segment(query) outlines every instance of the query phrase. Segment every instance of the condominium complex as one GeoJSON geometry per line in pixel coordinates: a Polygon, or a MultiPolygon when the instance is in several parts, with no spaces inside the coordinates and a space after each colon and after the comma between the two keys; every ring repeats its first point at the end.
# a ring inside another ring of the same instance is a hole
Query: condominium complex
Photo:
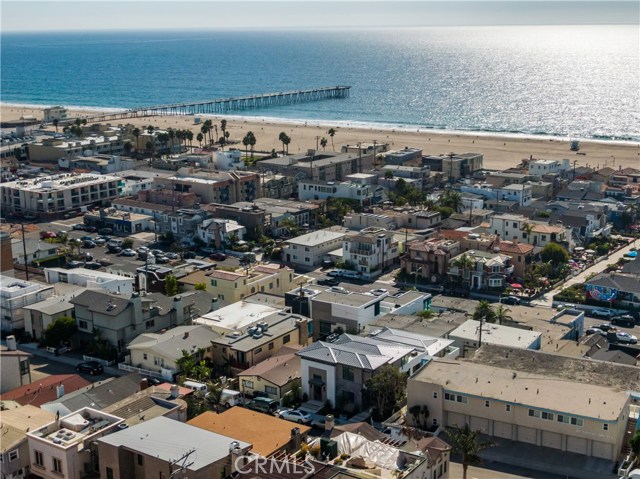
{"type": "Polygon", "coordinates": [[[64,157],[88,154],[93,155],[120,155],[124,154],[124,141],[122,136],[114,134],[107,136],[106,132],[104,136],[93,136],[89,138],[70,140],[55,138],[49,138],[45,139],[41,142],[29,145],[29,157],[32,162],[38,162],[57,163],[59,159],[64,157]]]}
{"type": "Polygon", "coordinates": [[[120,178],[113,176],[81,173],[77,174],[66,173],[50,176],[4,183],[0,185],[2,204],[2,212],[6,214],[27,215],[35,215],[41,217],[56,215],[86,206],[105,206],[120,195],[123,183],[120,178]]]}

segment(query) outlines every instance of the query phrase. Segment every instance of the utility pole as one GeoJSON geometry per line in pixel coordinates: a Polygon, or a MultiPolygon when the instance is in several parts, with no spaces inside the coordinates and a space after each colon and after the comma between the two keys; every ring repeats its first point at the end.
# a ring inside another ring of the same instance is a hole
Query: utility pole
{"type": "Polygon", "coordinates": [[[362,173],[362,153],[361,142],[359,142],[357,143],[358,149],[358,155],[359,153],[358,160],[358,172],[361,173],[362,173]]]}
{"type": "Polygon", "coordinates": [[[194,464],[194,461],[187,463],[189,456],[195,453],[195,449],[191,449],[185,453],[179,458],[171,462],[170,467],[170,473],[169,478],[187,478],[187,468],[194,464]],[[176,464],[181,463],[180,466],[176,464]],[[173,470],[175,466],[177,469],[173,470]]]}
{"type": "Polygon", "coordinates": [[[373,163],[374,169],[377,169],[377,161],[376,154],[377,140],[374,139],[373,142],[373,163]]]}
{"type": "Polygon", "coordinates": [[[29,273],[28,268],[27,255],[25,237],[24,223],[21,223],[22,242],[23,248],[25,271],[26,280],[28,281],[29,279],[29,273]]]}
{"type": "Polygon", "coordinates": [[[319,144],[320,136],[315,136],[316,142],[316,150],[317,152],[319,148],[319,144]]]}

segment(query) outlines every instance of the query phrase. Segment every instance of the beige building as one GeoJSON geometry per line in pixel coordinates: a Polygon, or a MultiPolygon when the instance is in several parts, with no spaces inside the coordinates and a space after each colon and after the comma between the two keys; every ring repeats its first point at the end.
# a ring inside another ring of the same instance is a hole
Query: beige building
{"type": "Polygon", "coordinates": [[[244,393],[246,397],[254,397],[257,393],[264,394],[271,399],[280,400],[292,389],[294,382],[300,383],[301,374],[300,369],[300,358],[296,356],[295,350],[287,348],[282,348],[280,354],[266,359],[242,372],[237,375],[240,381],[240,391],[244,393]]]}
{"type": "Polygon", "coordinates": [[[62,120],[66,120],[68,116],[68,110],[61,106],[54,106],[43,109],[43,121],[47,123],[56,120],[60,121],[62,120]]]}
{"type": "Polygon", "coordinates": [[[435,359],[407,382],[408,407],[426,405],[430,412],[430,421],[435,425],[447,426],[468,424],[473,428],[491,436],[614,461],[619,459],[628,418],[630,397],[627,391],[594,384],[589,384],[554,376],[493,366],[469,361],[455,361],[435,359]]]}
{"type": "Polygon", "coordinates": [[[243,299],[253,294],[261,292],[281,296],[286,292],[296,287],[301,280],[307,279],[295,274],[293,270],[283,265],[270,263],[253,266],[247,270],[240,268],[234,272],[219,269],[211,271],[197,271],[178,280],[185,290],[194,290],[196,284],[205,284],[207,292],[217,296],[221,306],[227,306],[243,299]]]}
{"type": "Polygon", "coordinates": [[[29,359],[32,355],[27,352],[16,350],[16,340],[14,336],[7,336],[7,346],[0,346],[0,392],[6,392],[24,385],[31,383],[30,363],[29,359]]]}
{"type": "Polygon", "coordinates": [[[380,228],[374,227],[370,227],[362,230],[355,235],[345,237],[343,244],[343,261],[350,264],[365,278],[373,278],[382,274],[387,266],[391,265],[395,262],[399,255],[399,242],[394,236],[393,232],[380,228]]]}
{"type": "Polygon", "coordinates": [[[2,411],[0,427],[2,431],[2,437],[0,449],[0,470],[2,479],[21,479],[30,475],[30,461],[29,448],[26,433],[31,429],[36,429],[55,420],[54,414],[32,405],[26,405],[13,409],[2,411]]]}
{"type": "Polygon", "coordinates": [[[283,260],[288,263],[298,267],[312,268],[321,264],[325,255],[335,250],[342,248],[343,241],[347,234],[343,232],[324,229],[309,233],[287,240],[283,250],[283,260]]]}
{"type": "Polygon", "coordinates": [[[88,473],[96,470],[97,464],[93,443],[99,438],[115,431],[123,419],[91,408],[85,407],[68,415],[55,420],[44,426],[33,430],[27,433],[31,460],[31,472],[44,479],[79,479],[88,473]]]}
{"type": "Polygon", "coordinates": [[[110,136],[93,136],[88,138],[76,139],[70,141],[57,138],[48,138],[39,143],[29,144],[29,156],[31,161],[36,163],[41,162],[50,162],[57,163],[60,158],[71,156],[98,155],[98,154],[111,155],[124,155],[124,141],[121,135],[117,135],[113,134],[110,136]]]}

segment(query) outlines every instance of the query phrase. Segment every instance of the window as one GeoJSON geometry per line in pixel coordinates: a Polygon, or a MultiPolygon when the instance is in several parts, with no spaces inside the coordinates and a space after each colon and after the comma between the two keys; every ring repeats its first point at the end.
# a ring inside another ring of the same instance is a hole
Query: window
{"type": "Polygon", "coordinates": [[[262,348],[258,348],[254,350],[254,355],[258,354],[262,352],[262,348]]]}
{"type": "Polygon", "coordinates": [[[217,280],[213,279],[210,280],[211,286],[216,287],[217,285],[217,280]]]}
{"type": "Polygon", "coordinates": [[[271,350],[274,348],[274,343],[272,342],[270,342],[268,346],[268,349],[271,350]]]}
{"type": "Polygon", "coordinates": [[[44,467],[44,463],[43,456],[42,452],[36,450],[34,453],[35,465],[39,466],[40,467],[44,467]]]}
{"type": "Polygon", "coordinates": [[[138,454],[137,457],[137,462],[139,466],[142,466],[144,463],[143,456],[140,454],[138,454]]]}
{"type": "Polygon", "coordinates": [[[459,395],[457,395],[456,398],[456,402],[460,403],[467,404],[467,397],[459,395]]]}
{"type": "Polygon", "coordinates": [[[52,458],[53,466],[53,471],[56,473],[62,474],[62,461],[58,458],[54,458],[56,457],[52,458]]]}
{"type": "Polygon", "coordinates": [[[24,361],[20,361],[19,366],[21,375],[26,375],[30,373],[29,364],[29,360],[22,360],[24,361]]]}
{"type": "Polygon", "coordinates": [[[10,462],[18,459],[19,457],[19,451],[17,450],[13,450],[15,451],[10,451],[8,457],[10,462]]]}
{"type": "Polygon", "coordinates": [[[506,412],[511,412],[511,405],[509,404],[508,403],[505,407],[506,412]]]}
{"type": "Polygon", "coordinates": [[[265,393],[273,395],[277,395],[277,388],[275,387],[269,386],[265,386],[265,393]]]}
{"type": "Polygon", "coordinates": [[[468,401],[466,396],[458,395],[450,393],[445,392],[444,395],[444,399],[449,401],[456,402],[464,404],[467,404],[467,400],[468,401]]]}
{"type": "Polygon", "coordinates": [[[541,414],[542,419],[549,420],[551,420],[551,422],[554,418],[554,414],[552,413],[544,412],[544,410],[541,414]]]}
{"type": "Polygon", "coordinates": [[[253,381],[247,380],[243,380],[242,383],[245,388],[253,389],[254,385],[253,386],[253,381]]]}
{"type": "Polygon", "coordinates": [[[603,429],[604,431],[608,431],[608,424],[604,423],[606,424],[603,424],[603,429]]]}
{"type": "Polygon", "coordinates": [[[143,353],[143,359],[146,360],[148,359],[148,355],[147,353],[143,353]]]}
{"type": "Polygon", "coordinates": [[[488,407],[486,408],[490,407],[490,402],[489,400],[485,400],[485,407],[488,407]]]}
{"type": "Polygon", "coordinates": [[[576,425],[582,427],[583,425],[583,420],[578,418],[572,417],[571,419],[571,423],[572,425],[576,425]]]}
{"type": "Polygon", "coordinates": [[[82,329],[86,330],[88,329],[88,325],[87,321],[81,320],[79,320],[78,325],[79,323],[79,328],[82,329]]]}
{"type": "Polygon", "coordinates": [[[433,398],[436,399],[438,398],[438,394],[437,392],[433,392],[433,398]]]}
{"type": "Polygon", "coordinates": [[[540,416],[540,411],[535,410],[531,409],[529,409],[528,414],[531,417],[535,417],[539,418],[540,416]]]}
{"type": "Polygon", "coordinates": [[[283,337],[283,344],[285,344],[289,342],[290,342],[290,335],[288,334],[283,337]]]}
{"type": "Polygon", "coordinates": [[[344,366],[343,365],[342,370],[343,374],[342,375],[343,379],[349,381],[354,381],[354,369],[350,367],[344,366]]]}
{"type": "Polygon", "coordinates": [[[106,470],[106,479],[113,479],[113,469],[109,467],[107,467],[106,470]]]}
{"type": "Polygon", "coordinates": [[[150,320],[146,322],[146,329],[149,329],[155,326],[155,322],[154,320],[150,320]]]}

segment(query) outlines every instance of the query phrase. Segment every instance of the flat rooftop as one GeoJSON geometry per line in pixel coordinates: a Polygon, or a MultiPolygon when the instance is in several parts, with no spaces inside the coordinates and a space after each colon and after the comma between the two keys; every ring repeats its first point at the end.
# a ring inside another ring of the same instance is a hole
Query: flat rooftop
{"type": "Polygon", "coordinates": [[[195,454],[190,454],[187,469],[193,471],[197,471],[213,463],[223,460],[229,456],[229,449],[232,442],[237,441],[241,450],[246,450],[250,444],[228,436],[212,432],[175,420],[164,417],[157,417],[151,420],[100,438],[99,442],[153,457],[165,462],[171,462],[179,459],[190,451],[195,449],[195,454]]]}
{"type": "Polygon", "coordinates": [[[285,243],[311,247],[320,245],[326,242],[340,239],[345,237],[347,235],[342,232],[323,230],[319,230],[287,240],[285,243]]]}
{"type": "Polygon", "coordinates": [[[628,392],[612,390],[604,385],[587,384],[555,377],[550,374],[539,374],[527,371],[516,372],[510,368],[504,368],[466,361],[443,360],[436,358],[414,376],[413,380],[439,384],[447,391],[527,406],[590,418],[611,421],[617,420],[625,407],[629,398],[628,392]],[[568,393],[571,398],[569,402],[568,393]]]}
{"type": "Polygon", "coordinates": [[[314,301],[321,301],[329,303],[345,305],[353,307],[360,307],[371,303],[380,302],[385,298],[372,296],[361,293],[349,292],[351,293],[343,293],[327,290],[312,297],[314,301]]]}
{"type": "Polygon", "coordinates": [[[208,326],[215,330],[223,333],[236,330],[241,330],[261,320],[274,313],[281,311],[281,308],[265,303],[260,303],[248,302],[243,300],[206,314],[194,320],[194,324],[199,324],[208,326]]]}
{"type": "Polygon", "coordinates": [[[640,392],[640,371],[637,367],[587,359],[569,357],[538,351],[485,344],[470,358],[465,361],[470,362],[509,369],[520,372],[544,374],[588,384],[597,384],[608,389],[618,391],[635,391],[640,392]]]}
{"type": "Polygon", "coordinates": [[[44,192],[64,189],[81,186],[88,186],[113,181],[120,181],[120,178],[115,176],[84,173],[77,174],[73,173],[64,173],[61,174],[35,178],[3,183],[1,187],[33,191],[40,191],[44,192]]]}
{"type": "MultiPolygon", "coordinates": [[[[482,344],[495,344],[509,346],[519,348],[528,348],[540,338],[543,333],[491,323],[482,323],[482,344]]],[[[469,319],[454,330],[448,335],[453,338],[458,338],[469,341],[478,341],[479,335],[480,322],[472,319],[469,319]]]]}

